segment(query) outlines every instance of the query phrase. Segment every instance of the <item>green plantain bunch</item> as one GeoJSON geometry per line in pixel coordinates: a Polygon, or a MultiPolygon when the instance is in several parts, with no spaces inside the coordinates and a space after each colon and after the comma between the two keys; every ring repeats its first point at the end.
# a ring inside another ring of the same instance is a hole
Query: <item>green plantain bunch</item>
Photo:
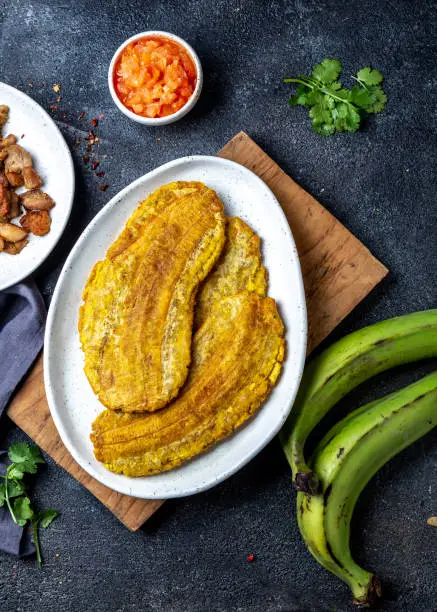
{"type": "Polygon", "coordinates": [[[387,320],[352,333],[327,349],[306,368],[293,410],[280,435],[281,443],[292,470],[294,487],[298,490],[297,503],[298,524],[305,543],[318,562],[349,585],[356,605],[367,606],[374,604],[381,595],[381,584],[379,578],[356,564],[350,552],[350,525],[357,499],[368,482],[387,461],[437,425],[437,371],[426,376],[414,384],[355,410],[331,429],[318,445],[308,465],[304,453],[306,440],[313,429],[336,403],[356,387],[377,374],[399,365],[437,356],[437,310],[429,310],[387,320]]]}

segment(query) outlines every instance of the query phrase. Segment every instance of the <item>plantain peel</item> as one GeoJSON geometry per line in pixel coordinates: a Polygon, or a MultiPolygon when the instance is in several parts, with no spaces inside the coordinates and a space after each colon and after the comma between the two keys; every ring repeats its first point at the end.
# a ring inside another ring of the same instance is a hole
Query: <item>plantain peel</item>
{"type": "Polygon", "coordinates": [[[222,205],[215,192],[199,182],[185,182],[179,181],[161,187],[137,207],[121,234],[108,251],[104,260],[95,265],[85,286],[79,320],[80,339],[85,358],[84,370],[93,389],[105,407],[126,412],[156,411],[175,397],[187,377],[191,348],[194,298],[199,284],[206,276],[218,258],[225,242],[225,219],[222,205]]]}
{"type": "Polygon", "coordinates": [[[243,290],[254,291],[262,297],[266,297],[267,285],[267,272],[262,262],[259,237],[247,224],[237,217],[227,219],[226,232],[226,243],[218,262],[201,286],[196,299],[195,316],[195,329],[199,328],[208,316],[212,305],[223,297],[233,295],[243,290]]]}
{"type": "Polygon", "coordinates": [[[176,467],[229,435],[251,417],[266,397],[278,378],[284,357],[284,328],[273,299],[261,297],[253,292],[244,291],[236,295],[224,298],[214,305],[208,318],[194,336],[192,363],[187,381],[177,399],[156,414],[125,414],[105,410],[94,421],[91,437],[96,458],[110,471],[135,477],[156,474],[176,467]]]}

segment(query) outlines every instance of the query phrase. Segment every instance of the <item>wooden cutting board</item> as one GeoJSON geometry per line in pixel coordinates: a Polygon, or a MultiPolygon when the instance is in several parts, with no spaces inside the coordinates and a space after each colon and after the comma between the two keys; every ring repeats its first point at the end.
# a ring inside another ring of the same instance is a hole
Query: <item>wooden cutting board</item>
{"type": "MultiPolygon", "coordinates": [[[[374,258],[367,248],[356,238],[334,217],[310,195],[300,187],[252,140],[241,131],[219,152],[218,156],[235,161],[247,167],[264,180],[277,197],[289,221],[298,249],[305,287],[309,323],[308,353],[318,345],[335,327],[372,289],[389,271],[374,258]]],[[[114,492],[92,478],[75,462],[62,443],[50,414],[44,390],[42,358],[41,355],[9,406],[8,414],[11,419],[63,468],[90,491],[131,530],[136,530],[152,515],[162,502],[158,500],[141,500],[114,492]]]]}

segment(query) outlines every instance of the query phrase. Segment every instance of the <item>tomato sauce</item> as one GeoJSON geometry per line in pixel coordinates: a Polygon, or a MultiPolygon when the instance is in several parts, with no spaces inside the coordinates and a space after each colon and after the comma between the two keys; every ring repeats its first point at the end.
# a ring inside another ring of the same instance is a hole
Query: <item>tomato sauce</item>
{"type": "Polygon", "coordinates": [[[141,116],[152,118],[164,117],[173,114],[185,105],[195,90],[197,79],[196,67],[193,60],[183,46],[172,40],[162,37],[146,37],[131,42],[120,54],[115,64],[113,81],[115,90],[120,100],[128,109],[141,116]]]}

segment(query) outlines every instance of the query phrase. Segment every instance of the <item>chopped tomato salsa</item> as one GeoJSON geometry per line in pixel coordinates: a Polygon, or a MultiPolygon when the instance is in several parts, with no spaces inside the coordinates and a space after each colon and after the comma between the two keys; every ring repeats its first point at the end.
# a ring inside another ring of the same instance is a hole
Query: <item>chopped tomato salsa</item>
{"type": "Polygon", "coordinates": [[[147,37],[133,41],[122,51],[116,62],[114,72],[114,88],[119,98],[125,106],[136,114],[151,118],[164,117],[173,114],[185,105],[195,90],[197,78],[196,68],[193,60],[184,47],[172,40],[162,37],[147,37]]]}

